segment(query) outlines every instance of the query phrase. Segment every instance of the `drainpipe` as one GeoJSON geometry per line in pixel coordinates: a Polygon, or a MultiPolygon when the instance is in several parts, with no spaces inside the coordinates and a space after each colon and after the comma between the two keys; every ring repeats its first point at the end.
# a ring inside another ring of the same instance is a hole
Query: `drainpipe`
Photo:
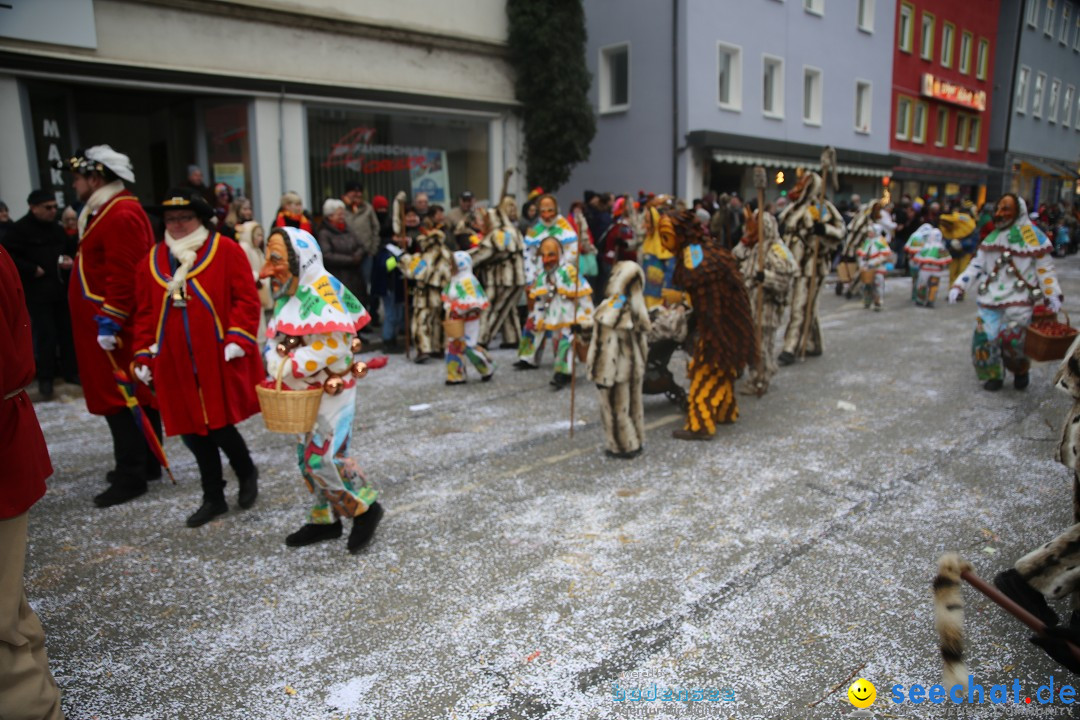
{"type": "Polygon", "coordinates": [[[679,143],[679,97],[678,54],[679,45],[678,18],[678,0],[672,0],[672,96],[673,104],[672,147],[673,151],[672,162],[672,193],[678,196],[678,165],[679,143]]]}
{"type": "MultiPolygon", "coordinates": [[[[1010,190],[1018,190],[1018,187],[1013,188],[1013,181],[1010,157],[1010,141],[1012,120],[1015,109],[1014,105],[1016,86],[1016,82],[1019,66],[1020,47],[1025,21],[1023,13],[1023,4],[1021,3],[1016,11],[1017,15],[1017,28],[1012,69],[1011,81],[1008,91],[1008,97],[1006,125],[1003,153],[1003,180],[1008,172],[1010,190]]],[[[1005,187],[1002,181],[1001,192],[1005,192],[1005,187]]]]}
{"type": "Polygon", "coordinates": [[[279,97],[279,136],[278,141],[279,151],[280,195],[287,191],[284,140],[284,114],[283,105],[285,97],[285,86],[282,84],[279,97]]]}

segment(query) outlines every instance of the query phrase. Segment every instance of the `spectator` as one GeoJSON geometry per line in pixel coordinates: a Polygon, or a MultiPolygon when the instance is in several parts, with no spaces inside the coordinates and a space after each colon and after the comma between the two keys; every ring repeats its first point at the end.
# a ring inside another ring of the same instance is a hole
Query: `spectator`
{"type": "Polygon", "coordinates": [[[230,210],[229,218],[233,218],[233,225],[235,226],[240,224],[254,221],[254,213],[252,201],[248,198],[244,197],[240,197],[235,200],[230,210]]]}
{"type": "Polygon", "coordinates": [[[459,204],[447,213],[447,222],[459,247],[467,246],[468,236],[471,232],[466,226],[474,207],[474,197],[471,191],[466,190],[459,196],[459,204]]]}
{"type": "Polygon", "coordinates": [[[441,204],[435,204],[430,206],[426,214],[426,218],[433,229],[439,230],[448,238],[452,238],[446,218],[445,210],[441,204]]]}
{"type": "Polygon", "coordinates": [[[380,251],[379,232],[379,222],[374,209],[365,199],[363,184],[353,181],[346,184],[342,200],[345,206],[345,220],[350,232],[357,242],[363,254],[359,271],[362,282],[363,295],[350,287],[374,319],[378,297],[371,296],[367,291],[371,284],[372,266],[375,255],[380,251]]]}
{"type": "Polygon", "coordinates": [[[61,217],[61,225],[66,235],[77,245],[78,241],[78,214],[73,207],[69,206],[63,210],[61,217]]]}
{"type": "Polygon", "coordinates": [[[228,237],[235,238],[235,222],[229,223],[228,218],[233,202],[233,197],[230,187],[225,183],[217,183],[214,187],[214,193],[215,199],[212,205],[214,216],[213,221],[218,232],[228,237]]]}
{"type": "Polygon", "coordinates": [[[383,350],[388,353],[395,353],[403,351],[397,344],[397,337],[404,328],[404,282],[400,271],[396,269],[388,270],[387,261],[395,257],[386,246],[393,243],[393,233],[387,197],[376,195],[372,200],[371,204],[376,214],[380,227],[379,233],[380,249],[373,261],[370,295],[379,299],[382,309],[382,328],[383,350]]]}
{"type": "Polygon", "coordinates": [[[519,229],[524,235],[538,220],[538,207],[535,200],[528,200],[522,208],[521,216],[518,222],[519,229]]]}
{"type": "Polygon", "coordinates": [[[14,225],[14,221],[11,220],[8,206],[4,202],[0,201],[0,242],[2,242],[6,234],[14,225]]]}
{"type": "Polygon", "coordinates": [[[215,204],[215,197],[213,192],[204,182],[204,173],[198,165],[193,164],[188,166],[186,182],[182,184],[183,188],[189,190],[199,193],[212,208],[215,204]]]}
{"type": "Polygon", "coordinates": [[[412,206],[416,211],[420,220],[427,216],[431,208],[430,201],[428,194],[424,192],[419,192],[415,194],[412,206]]]}
{"type": "MultiPolygon", "coordinates": [[[[366,297],[366,286],[363,276],[361,266],[365,254],[357,237],[351,232],[347,222],[347,208],[342,200],[332,198],[325,201],[322,209],[323,219],[318,232],[318,240],[323,256],[323,264],[330,273],[337,278],[358,298],[366,297]]],[[[374,211],[370,215],[374,220],[374,211]]]]}
{"type": "Polygon", "coordinates": [[[290,191],[282,194],[279,210],[272,227],[294,227],[312,233],[312,227],[310,219],[303,208],[303,201],[297,193],[290,191]]]}
{"type": "Polygon", "coordinates": [[[39,392],[44,400],[52,399],[54,380],[58,366],[67,382],[78,383],[78,375],[64,272],[71,270],[78,243],[68,236],[56,221],[58,206],[55,196],[45,190],[34,190],[28,197],[29,212],[16,223],[3,242],[22,278],[28,310],[30,314],[39,392]]]}

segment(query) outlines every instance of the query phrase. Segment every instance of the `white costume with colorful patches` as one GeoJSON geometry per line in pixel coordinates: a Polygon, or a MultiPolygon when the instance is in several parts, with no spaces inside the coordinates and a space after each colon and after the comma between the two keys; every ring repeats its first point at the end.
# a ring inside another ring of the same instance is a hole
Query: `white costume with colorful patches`
{"type": "Polygon", "coordinates": [[[527,287],[532,287],[538,277],[543,271],[543,266],[539,254],[540,245],[545,238],[552,237],[559,241],[563,251],[563,262],[571,262],[570,257],[576,262],[578,255],[578,236],[573,227],[562,215],[557,215],[550,225],[538,221],[528,231],[524,239],[525,251],[525,276],[527,287]]]}
{"type": "Polygon", "coordinates": [[[560,265],[550,271],[542,270],[527,292],[533,306],[524,329],[518,351],[518,359],[534,366],[538,366],[543,344],[547,337],[554,336],[556,344],[554,368],[556,373],[569,375],[572,371],[574,360],[571,350],[573,338],[571,324],[590,324],[593,310],[590,284],[578,274],[576,244],[570,253],[570,260],[564,253],[560,265]]]}
{"type": "Polygon", "coordinates": [[[865,308],[873,306],[875,310],[881,310],[885,288],[886,266],[891,260],[893,255],[885,237],[881,234],[879,225],[874,224],[862,246],[858,249],[857,254],[860,271],[873,271],[873,283],[861,282],[861,289],[865,308]]]}
{"type": "Polygon", "coordinates": [[[298,437],[297,462],[306,484],[316,498],[307,522],[315,524],[331,524],[338,518],[360,516],[375,501],[377,493],[367,482],[359,466],[348,454],[356,402],[356,381],[349,371],[353,363],[351,344],[357,332],[371,320],[363,306],[341,282],[325,270],[319,245],[311,233],[293,228],[282,228],[288,234],[288,243],[299,262],[299,284],[295,295],[278,298],[267,332],[271,339],[264,351],[268,374],[275,378],[282,363],[286,363],[282,382],[294,390],[320,387],[332,376],[342,377],[345,389],[337,396],[323,393],[314,430],[298,437]],[[275,347],[289,338],[300,338],[303,343],[286,357],[279,357],[275,347]]]}
{"type": "Polygon", "coordinates": [[[908,256],[908,271],[912,281],[911,300],[918,302],[918,295],[917,291],[918,287],[919,267],[915,262],[915,258],[925,245],[928,234],[932,231],[936,231],[936,228],[928,223],[923,223],[910,235],[903,248],[903,252],[908,256]]]}
{"type": "Polygon", "coordinates": [[[923,236],[921,246],[917,253],[910,259],[910,263],[917,271],[917,280],[915,294],[915,302],[919,305],[933,308],[942,279],[947,276],[952,258],[944,243],[943,237],[940,231],[929,226],[929,230],[923,236]]]}
{"type": "Polygon", "coordinates": [[[494,366],[485,348],[478,345],[481,314],[490,304],[485,292],[472,271],[472,259],[468,252],[458,251],[453,254],[456,272],[441,294],[442,304],[447,318],[464,320],[464,334],[460,337],[447,337],[446,366],[448,384],[460,384],[466,381],[465,359],[469,359],[484,380],[489,380],[494,371],[494,366]]]}

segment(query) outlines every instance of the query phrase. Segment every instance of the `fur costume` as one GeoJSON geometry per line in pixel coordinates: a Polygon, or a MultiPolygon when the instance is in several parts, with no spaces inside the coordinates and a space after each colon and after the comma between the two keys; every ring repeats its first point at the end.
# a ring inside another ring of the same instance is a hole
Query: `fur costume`
{"type": "Polygon", "coordinates": [[[757,245],[757,235],[748,228],[733,251],[745,284],[755,321],[761,329],[761,350],[762,356],[752,369],[749,384],[755,393],[766,391],[771,378],[778,370],[773,351],[774,338],[788,304],[792,280],[797,272],[794,257],[780,239],[776,219],[766,212],[763,216],[762,235],[766,248],[762,281],[757,280],[759,249],[757,245]],[[757,298],[759,287],[763,289],[760,318],[757,315],[757,298]]]}
{"type": "Polygon", "coordinates": [[[943,242],[942,235],[937,229],[930,227],[925,233],[922,245],[918,251],[910,260],[910,266],[917,271],[914,297],[916,304],[932,308],[943,279],[946,275],[951,261],[951,257],[943,242]]]}
{"type": "Polygon", "coordinates": [[[494,372],[494,366],[485,348],[477,344],[482,313],[491,306],[483,287],[472,272],[472,261],[468,252],[456,251],[454,257],[456,272],[442,292],[441,298],[447,319],[464,320],[463,333],[460,337],[447,336],[446,369],[446,384],[461,384],[466,382],[466,372],[465,359],[469,360],[480,374],[483,381],[490,380],[494,372]]]}
{"type": "Polygon", "coordinates": [[[886,265],[892,260],[892,252],[885,238],[880,231],[880,227],[874,223],[863,244],[857,252],[860,271],[872,271],[874,276],[872,283],[861,282],[864,306],[867,310],[872,306],[875,311],[880,311],[883,307],[883,298],[885,287],[886,265]]]}
{"type": "Polygon", "coordinates": [[[940,558],[938,573],[933,582],[933,592],[935,615],[935,626],[939,636],[940,650],[943,661],[944,683],[947,688],[966,682],[968,673],[964,661],[964,605],[961,590],[961,574],[972,569],[971,565],[957,554],[949,553],[940,558]]]}
{"type": "Polygon", "coordinates": [[[278,297],[268,331],[273,340],[265,346],[264,355],[268,375],[274,379],[284,363],[283,384],[294,390],[324,387],[333,376],[341,379],[343,388],[339,394],[322,393],[315,427],[305,435],[297,436],[296,452],[300,472],[315,501],[308,514],[307,524],[328,526],[342,518],[354,518],[364,514],[375,501],[377,493],[367,482],[360,468],[349,452],[356,406],[356,380],[349,371],[353,364],[352,341],[358,331],[370,322],[370,316],[360,302],[340,281],[325,270],[319,245],[311,233],[287,226],[273,232],[286,234],[291,265],[295,256],[298,285],[294,295],[278,297]],[[283,357],[278,350],[278,344],[288,347],[292,342],[297,345],[283,357]]]}
{"type": "Polygon", "coordinates": [[[517,367],[538,367],[543,343],[550,336],[554,336],[556,342],[554,365],[556,376],[568,377],[573,372],[574,358],[571,350],[573,342],[572,324],[586,325],[590,323],[593,311],[591,288],[586,279],[578,273],[576,240],[572,243],[559,243],[560,253],[558,264],[550,269],[542,269],[527,292],[532,306],[519,344],[517,367]]]}
{"type": "Polygon", "coordinates": [[[525,250],[524,241],[518,229],[502,209],[488,211],[490,230],[470,252],[473,265],[480,283],[489,295],[490,305],[480,316],[479,345],[487,348],[496,332],[501,333],[503,346],[518,345],[521,335],[521,326],[517,308],[518,301],[525,286],[525,275],[524,264],[525,250]]]}
{"type": "Polygon", "coordinates": [[[704,236],[704,231],[693,212],[682,211],[673,218],[672,231],[666,243],[677,260],[673,275],[674,284],[689,294],[694,311],[695,325],[694,350],[686,371],[691,380],[688,417],[684,431],[700,438],[714,435],[717,424],[736,422],[739,409],[733,391],[733,382],[743,368],[756,362],[755,333],[749,298],[733,255],[704,236]]]}
{"type": "Polygon", "coordinates": [[[643,294],[644,272],[635,262],[623,261],[614,266],[606,288],[606,297],[596,309],[588,355],[588,378],[595,383],[600,395],[601,414],[605,429],[606,450],[609,454],[621,457],[630,457],[641,451],[644,439],[644,424],[642,390],[648,351],[647,338],[651,325],[643,294]]]}
{"type": "MultiPolygon", "coordinates": [[[[864,208],[856,214],[847,228],[845,241],[841,253],[841,263],[856,269],[851,273],[855,276],[848,284],[847,291],[849,295],[854,292],[860,283],[857,271],[858,259],[857,254],[860,248],[864,245],[866,240],[874,231],[874,226],[880,210],[880,204],[875,202],[864,208]]],[[[842,290],[838,290],[839,295],[842,290]]]]}
{"type": "Polygon", "coordinates": [[[406,277],[414,282],[411,288],[410,327],[414,345],[423,357],[442,352],[444,343],[441,313],[442,305],[441,293],[453,273],[454,265],[452,255],[445,245],[443,232],[435,229],[424,229],[417,235],[414,252],[403,254],[399,260],[399,266],[406,277]]]}
{"type": "Polygon", "coordinates": [[[1080,523],[1080,338],[1070,347],[1057,372],[1054,379],[1055,386],[1073,397],[1073,405],[1063,423],[1062,432],[1055,459],[1074,472],[1073,497],[1074,522],[1080,523]]]}
{"type": "Polygon", "coordinates": [[[952,287],[964,292],[977,283],[978,314],[972,344],[972,357],[979,380],[1001,382],[1006,368],[1020,377],[1027,376],[1031,363],[1023,353],[1026,329],[1031,320],[1034,305],[1046,298],[1059,296],[1062,292],[1056,280],[1052,258],[1053,245],[1041,231],[1030,222],[1024,200],[1018,199],[1017,218],[1010,226],[992,231],[980,245],[974,258],[962,272],[952,287]]]}
{"type": "Polygon", "coordinates": [[[781,362],[791,363],[803,344],[807,355],[812,356],[821,355],[824,349],[818,318],[818,300],[831,258],[845,238],[846,230],[842,216],[828,200],[819,201],[823,181],[817,173],[809,172],[804,188],[796,201],[787,206],[779,218],[780,231],[799,269],[793,284],[790,319],[785,333],[781,362]],[[815,269],[811,269],[814,259],[815,238],[819,241],[815,269]],[[812,271],[815,278],[814,291],[811,297],[810,278],[812,271]],[[823,223],[823,234],[815,233],[815,224],[823,223]],[[808,335],[803,343],[804,326],[808,335]]]}

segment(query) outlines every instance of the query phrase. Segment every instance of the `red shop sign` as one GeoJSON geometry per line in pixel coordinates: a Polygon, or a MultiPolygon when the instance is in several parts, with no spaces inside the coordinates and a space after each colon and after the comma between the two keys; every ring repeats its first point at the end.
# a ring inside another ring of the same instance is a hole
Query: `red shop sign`
{"type": "Polygon", "coordinates": [[[986,108],[986,92],[982,90],[973,90],[940,78],[936,77],[930,73],[924,73],[922,77],[922,95],[968,108],[984,112],[986,108]]]}

